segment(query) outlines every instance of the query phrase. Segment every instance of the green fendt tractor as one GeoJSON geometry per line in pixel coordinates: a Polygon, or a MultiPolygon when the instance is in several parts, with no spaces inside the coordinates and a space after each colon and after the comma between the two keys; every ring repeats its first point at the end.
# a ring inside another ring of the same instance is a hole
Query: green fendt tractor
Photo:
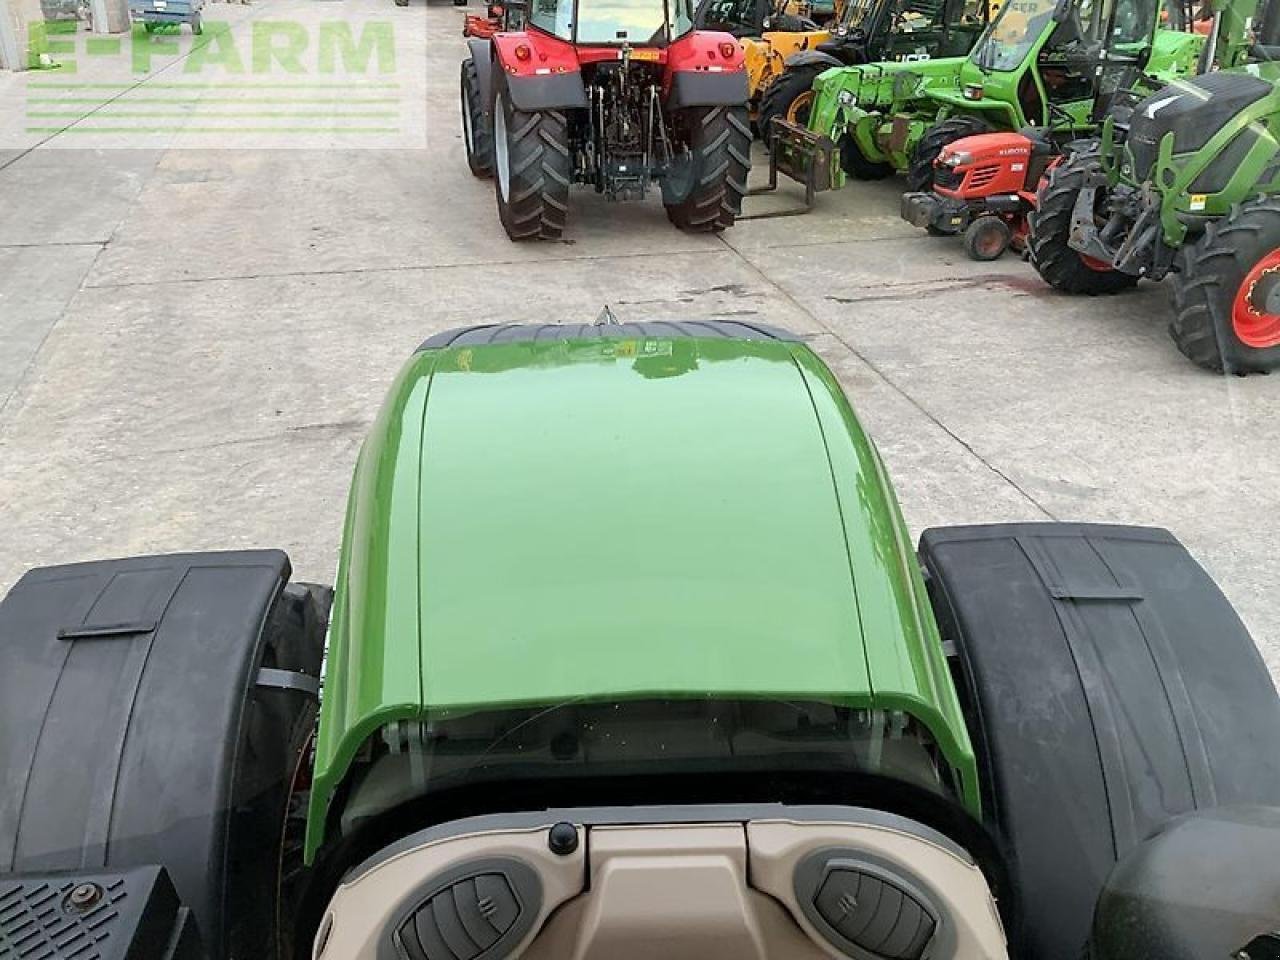
{"type": "Polygon", "coordinates": [[[825,71],[814,80],[815,102],[805,126],[775,121],[774,161],[780,170],[819,189],[842,187],[847,175],[870,180],[905,170],[910,191],[932,189],[934,161],[947,143],[978,133],[1036,127],[1065,136],[1096,130],[1099,73],[1139,73],[1158,84],[1194,71],[1205,37],[1173,28],[1188,22],[1184,10],[1177,6],[1168,25],[1162,22],[1159,0],[1012,0],[1001,9],[968,57],[895,64],[883,63],[825,71]]]}
{"type": "Polygon", "coordinates": [[[1280,367],[1280,85],[1280,65],[1269,62],[1280,52],[1273,44],[1280,21],[1280,3],[1271,4],[1254,43],[1253,20],[1256,4],[1232,1],[1215,4],[1214,26],[1207,55],[1223,69],[1171,84],[1105,122],[1097,150],[1082,152],[1052,172],[1039,194],[1037,212],[1031,215],[1028,247],[1033,264],[1048,283],[1070,293],[1104,293],[1130,288],[1142,277],[1156,281],[1170,275],[1173,315],[1168,329],[1179,350],[1196,364],[1213,371],[1246,374],[1280,367]]]}
{"type": "Polygon", "coordinates": [[[358,455],[333,589],[293,582],[287,556],[270,550],[136,557],[31,570],[0,603],[0,956],[8,960],[739,960],[1077,960],[1088,941],[1093,960],[1228,958],[1270,932],[1280,879],[1280,699],[1248,633],[1212,580],[1167,531],[1058,523],[933,528],[913,549],[880,458],[830,371],[797,336],[755,324],[698,323],[483,325],[431,336],[399,374],[358,455]]]}

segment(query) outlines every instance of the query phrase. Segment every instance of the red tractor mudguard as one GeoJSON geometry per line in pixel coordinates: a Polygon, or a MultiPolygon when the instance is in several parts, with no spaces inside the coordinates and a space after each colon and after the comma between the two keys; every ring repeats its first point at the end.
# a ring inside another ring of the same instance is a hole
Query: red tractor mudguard
{"type": "Polygon", "coordinates": [[[749,95],[744,51],[736,39],[728,33],[709,31],[695,31],[676,40],[665,51],[667,69],[663,86],[663,94],[671,108],[722,105],[746,105],[749,95]]]}
{"type": "Polygon", "coordinates": [[[535,30],[528,31],[496,33],[491,42],[491,58],[503,72],[512,105],[522,111],[586,108],[587,100],[580,70],[579,50],[571,43],[535,30]]]}

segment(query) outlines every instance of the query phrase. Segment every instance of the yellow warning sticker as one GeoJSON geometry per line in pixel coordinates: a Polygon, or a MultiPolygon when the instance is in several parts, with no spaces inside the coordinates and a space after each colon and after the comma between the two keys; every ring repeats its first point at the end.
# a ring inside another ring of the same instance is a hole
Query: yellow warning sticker
{"type": "Polygon", "coordinates": [[[1200,195],[1192,194],[1190,196],[1189,209],[1192,211],[1200,211],[1205,209],[1206,205],[1206,195],[1200,195]]]}

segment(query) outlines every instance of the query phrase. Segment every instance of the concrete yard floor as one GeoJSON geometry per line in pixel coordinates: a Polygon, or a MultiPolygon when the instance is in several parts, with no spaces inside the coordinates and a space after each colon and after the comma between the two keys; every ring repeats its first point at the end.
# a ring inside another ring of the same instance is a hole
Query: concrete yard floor
{"type": "MultiPolygon", "coordinates": [[[[1216,377],[1193,368],[1166,337],[1166,291],[1151,285],[1112,299],[1072,299],[1050,292],[1021,260],[970,263],[955,240],[927,238],[897,218],[899,183],[853,184],[808,216],[744,222],[719,237],[683,235],[668,224],[659,201],[613,206],[580,189],[573,197],[569,234],[562,243],[513,246],[499,228],[490,184],[471,178],[464,163],[457,107],[461,12],[450,6],[394,8],[388,0],[266,0],[230,27],[277,14],[391,20],[424,72],[426,138],[416,146],[215,147],[175,136],[95,145],[66,133],[0,142],[0,592],[31,565],[150,551],[274,545],[288,550],[302,579],[332,579],[347,486],[356,451],[390,380],[415,346],[432,331],[476,321],[590,321],[607,302],[621,319],[744,317],[802,330],[833,368],[888,460],[912,534],[934,524],[1051,519],[1166,525],[1182,538],[1222,585],[1254,633],[1275,676],[1280,677],[1280,624],[1274,612],[1280,513],[1280,381],[1216,377]]],[[[22,114],[23,81],[0,77],[0,119],[22,114]]],[[[145,100],[157,71],[129,94],[145,100]]],[[[753,197],[749,211],[786,201],[753,197]]]]}

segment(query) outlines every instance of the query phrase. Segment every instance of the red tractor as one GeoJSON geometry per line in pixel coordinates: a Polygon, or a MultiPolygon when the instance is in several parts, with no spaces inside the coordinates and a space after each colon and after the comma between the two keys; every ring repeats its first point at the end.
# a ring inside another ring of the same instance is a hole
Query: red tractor
{"type": "Polygon", "coordinates": [[[470,54],[461,69],[462,115],[468,165],[475,176],[493,178],[501,223],[512,240],[560,238],[565,227],[571,183],[588,184],[611,200],[641,199],[657,183],[670,220],[680,228],[698,232],[718,231],[732,225],[740,210],[749,170],[751,137],[747,113],[748,88],[743,49],[729,33],[694,30],[691,0],[533,0],[521,29],[496,32],[490,39],[469,38],[470,54]]]}
{"type": "Polygon", "coordinates": [[[965,251],[973,260],[997,260],[1010,246],[1022,250],[1027,234],[1027,214],[1034,208],[1037,189],[1047,170],[1062,158],[1062,148],[1045,137],[1035,135],[1038,131],[978,134],[945,145],[935,163],[934,192],[904,193],[901,203],[901,217],[935,235],[963,234],[965,251]]]}

